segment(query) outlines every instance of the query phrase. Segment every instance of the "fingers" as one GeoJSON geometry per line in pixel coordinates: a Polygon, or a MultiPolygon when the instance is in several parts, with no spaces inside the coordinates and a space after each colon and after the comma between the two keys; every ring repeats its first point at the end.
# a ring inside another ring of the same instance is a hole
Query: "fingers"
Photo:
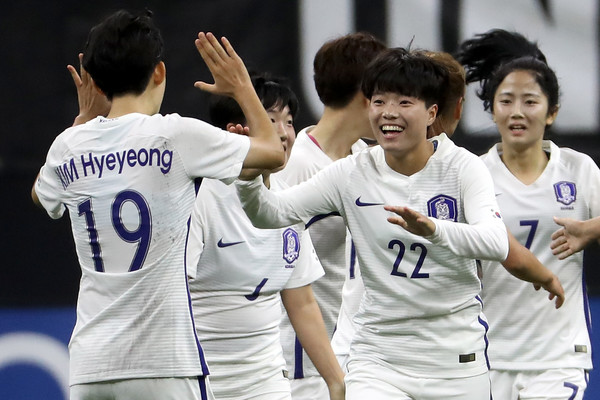
{"type": "MultiPolygon", "coordinates": [[[[214,35],[210,32],[206,33],[200,31],[198,38],[195,42],[196,46],[202,57],[211,69],[231,56],[223,48],[214,35]]],[[[233,50],[231,45],[227,39],[222,38],[224,45],[233,50]]]]}
{"type": "Polygon", "coordinates": [[[565,229],[563,228],[561,228],[552,233],[551,238],[553,240],[555,240],[559,238],[560,237],[565,235],[565,229]]]}
{"type": "Polygon", "coordinates": [[[196,81],[193,86],[201,90],[211,93],[215,92],[214,91],[213,89],[214,85],[201,81],[196,81]]]}
{"type": "Polygon", "coordinates": [[[553,217],[554,222],[559,225],[562,226],[564,226],[566,222],[566,220],[565,218],[557,217],[553,217]]]}
{"type": "Polygon", "coordinates": [[[554,296],[548,298],[551,300],[555,297],[556,297],[555,304],[555,308],[557,309],[561,307],[564,303],[564,296],[556,296],[552,295],[554,296]]]}
{"type": "Polygon", "coordinates": [[[387,221],[390,223],[401,226],[402,228],[406,229],[408,228],[408,224],[407,223],[403,218],[394,216],[392,216],[387,218],[387,221]]]}
{"type": "Polygon", "coordinates": [[[67,65],[67,68],[69,72],[76,87],[80,87],[82,85],[82,81],[76,69],[71,65],[67,65]]]}

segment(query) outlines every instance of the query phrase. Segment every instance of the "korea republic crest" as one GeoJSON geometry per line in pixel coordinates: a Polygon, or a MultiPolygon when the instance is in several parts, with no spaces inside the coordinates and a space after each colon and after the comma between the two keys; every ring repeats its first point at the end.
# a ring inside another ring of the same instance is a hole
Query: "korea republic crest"
{"type": "Polygon", "coordinates": [[[427,203],[429,216],[436,218],[440,220],[450,220],[456,222],[457,220],[457,203],[456,199],[446,195],[439,195],[430,199],[427,203]]]}
{"type": "Polygon", "coordinates": [[[289,263],[293,262],[297,259],[299,255],[300,245],[298,233],[292,228],[288,228],[282,233],[283,239],[283,259],[289,263]]]}
{"type": "Polygon", "coordinates": [[[576,192],[577,192],[575,183],[565,181],[561,181],[554,184],[554,190],[556,197],[557,201],[564,204],[564,205],[568,205],[576,201],[576,192]]]}

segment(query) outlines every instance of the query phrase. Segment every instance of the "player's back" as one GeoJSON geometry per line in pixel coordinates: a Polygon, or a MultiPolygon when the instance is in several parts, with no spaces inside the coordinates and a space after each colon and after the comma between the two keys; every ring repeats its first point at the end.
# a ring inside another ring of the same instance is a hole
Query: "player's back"
{"type": "Polygon", "coordinates": [[[117,379],[172,376],[197,376],[207,372],[195,335],[189,308],[184,259],[188,220],[194,199],[194,178],[201,176],[228,178],[235,176],[248,149],[247,145],[236,146],[233,139],[208,124],[174,115],[164,116],[156,115],[129,114],[115,119],[97,118],[83,125],[69,129],[59,136],[51,148],[36,191],[51,216],[60,218],[63,203],[69,212],[78,256],[82,271],[76,325],[70,345],[71,355],[71,384],[117,379]],[[219,147],[223,148],[217,156],[210,152],[219,147]]]}

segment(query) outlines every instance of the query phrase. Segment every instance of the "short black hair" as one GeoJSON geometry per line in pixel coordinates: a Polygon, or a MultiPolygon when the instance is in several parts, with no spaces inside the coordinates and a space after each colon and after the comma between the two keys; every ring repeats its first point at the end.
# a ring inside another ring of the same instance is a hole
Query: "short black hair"
{"type": "Polygon", "coordinates": [[[96,84],[110,100],[115,96],[131,93],[140,95],[145,90],[156,66],[163,59],[164,45],[160,31],[154,24],[151,11],[147,10],[144,14],[136,16],[125,10],[119,10],[91,29],[84,49],[83,66],[94,80],[96,84]]]}
{"type": "Polygon", "coordinates": [[[363,78],[362,87],[363,94],[369,99],[376,93],[391,92],[413,97],[423,100],[427,108],[434,104],[438,104],[438,113],[441,113],[444,106],[449,77],[448,70],[442,65],[421,51],[411,51],[404,48],[391,48],[384,51],[370,63],[366,70],[363,78]]]}
{"type": "MultiPolygon", "coordinates": [[[[255,90],[263,106],[266,110],[289,107],[291,116],[295,117],[299,110],[299,103],[297,97],[290,87],[286,79],[272,76],[268,73],[249,72],[255,90]]],[[[216,95],[211,95],[209,102],[209,117],[212,124],[225,130],[228,123],[241,124],[246,124],[246,119],[238,103],[231,97],[216,95]]]]}
{"type": "Polygon", "coordinates": [[[323,44],[316,54],[313,62],[314,80],[316,91],[322,103],[326,106],[334,108],[340,108],[346,106],[360,90],[361,81],[364,71],[369,63],[383,50],[387,47],[383,42],[368,32],[358,32],[349,34],[330,40],[323,44]]]}

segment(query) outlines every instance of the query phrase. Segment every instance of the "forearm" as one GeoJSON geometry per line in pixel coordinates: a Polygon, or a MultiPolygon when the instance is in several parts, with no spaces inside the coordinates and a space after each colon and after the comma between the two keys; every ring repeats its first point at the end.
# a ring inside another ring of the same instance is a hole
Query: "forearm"
{"type": "Polygon", "coordinates": [[[506,270],[519,279],[530,282],[543,284],[551,281],[554,274],[540,262],[534,254],[518,242],[514,236],[508,231],[509,245],[509,252],[506,260],[502,262],[502,264],[506,270]]]}
{"type": "Polygon", "coordinates": [[[285,307],[291,323],[302,346],[322,377],[325,381],[330,389],[343,387],[344,383],[344,374],[340,367],[332,349],[330,343],[320,310],[309,285],[300,288],[289,289],[282,291],[282,300],[285,307]]]}
{"type": "Polygon", "coordinates": [[[275,130],[265,109],[252,86],[241,86],[234,94],[234,98],[238,103],[244,114],[248,128],[253,148],[259,151],[249,152],[243,167],[252,168],[272,169],[280,167],[284,163],[285,157],[281,140],[275,130]]]}
{"type": "Polygon", "coordinates": [[[436,225],[436,229],[433,235],[427,238],[435,244],[438,244],[447,248],[458,256],[485,260],[500,261],[504,261],[507,256],[509,247],[504,224],[500,219],[496,221],[490,219],[489,223],[484,223],[473,225],[433,219],[436,225]]]}
{"type": "Polygon", "coordinates": [[[594,241],[600,242],[600,217],[596,217],[591,219],[590,219],[583,222],[584,240],[586,244],[592,243],[594,241]]]}
{"type": "Polygon", "coordinates": [[[275,194],[264,187],[261,177],[257,177],[252,181],[236,181],[235,184],[243,208],[253,225],[259,228],[268,229],[285,227],[302,222],[300,218],[294,216],[290,207],[286,207],[284,202],[278,202],[275,194]]]}

